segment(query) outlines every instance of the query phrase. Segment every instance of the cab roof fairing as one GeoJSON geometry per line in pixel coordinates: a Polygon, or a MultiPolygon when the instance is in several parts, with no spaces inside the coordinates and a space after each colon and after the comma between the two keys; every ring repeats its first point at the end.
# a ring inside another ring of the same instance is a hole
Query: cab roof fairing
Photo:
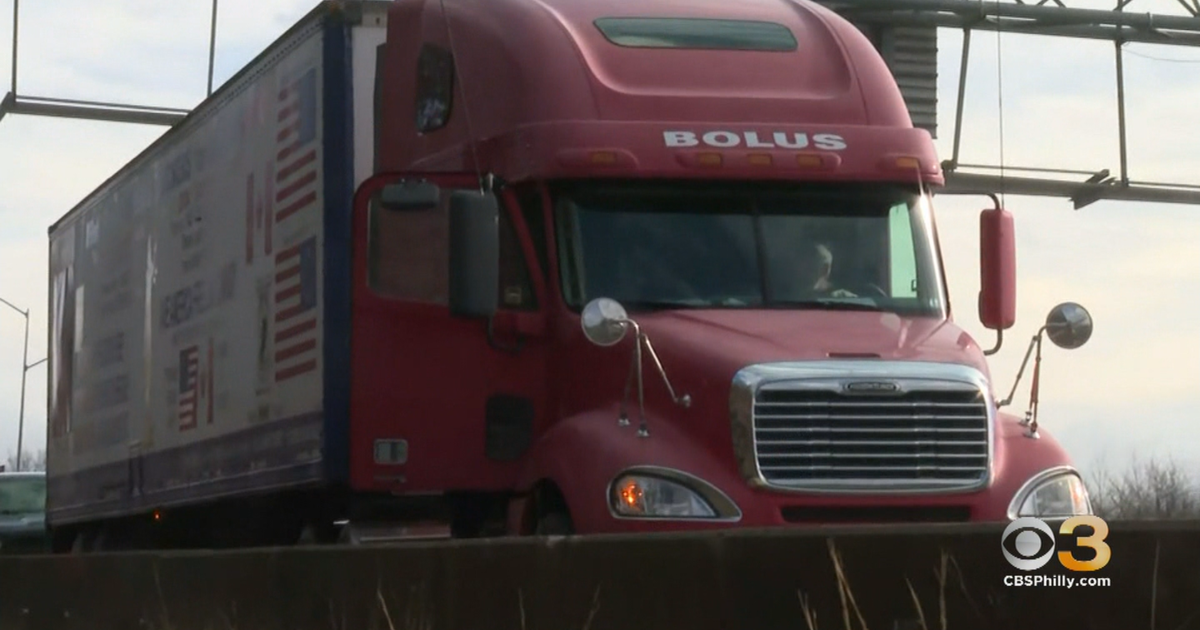
{"type": "MultiPolygon", "coordinates": [[[[444,0],[451,23],[455,57],[454,101],[448,125],[427,135],[416,134],[413,98],[404,99],[389,133],[406,130],[407,142],[390,142],[394,156],[383,161],[384,170],[475,170],[475,165],[513,179],[564,171],[549,136],[561,141],[594,137],[604,128],[602,145],[577,145],[580,150],[621,148],[644,153],[648,129],[737,130],[831,132],[853,128],[858,151],[878,151],[878,159],[897,152],[937,164],[931,136],[913,127],[904,100],[882,57],[858,29],[829,10],[805,0],[733,1],[700,5],[683,0],[659,0],[649,6],[585,0],[444,0]],[[622,47],[608,41],[593,22],[599,17],[676,17],[766,20],[787,26],[798,42],[795,52],[776,52],[622,47]]],[[[414,60],[422,42],[450,48],[439,0],[401,0],[391,11],[409,13],[408,19],[390,18],[389,41],[403,41],[407,53],[392,58],[414,60]]],[[[392,90],[416,84],[415,64],[389,70],[392,90]]],[[[928,184],[941,185],[941,170],[928,164],[922,177],[928,184]]],[[[838,177],[857,176],[843,169],[838,177]]]]}

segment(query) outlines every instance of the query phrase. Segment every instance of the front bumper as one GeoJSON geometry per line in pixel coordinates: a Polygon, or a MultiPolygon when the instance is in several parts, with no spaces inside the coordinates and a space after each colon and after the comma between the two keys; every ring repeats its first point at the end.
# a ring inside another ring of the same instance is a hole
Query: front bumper
{"type": "Polygon", "coordinates": [[[1093,512],[1082,481],[1073,467],[1063,465],[1046,468],[1034,474],[1004,476],[984,490],[955,494],[866,494],[842,495],[797,493],[755,489],[727,478],[720,485],[680,470],[657,466],[630,467],[614,478],[607,488],[608,518],[602,527],[607,532],[679,531],[701,529],[754,528],[836,524],[957,523],[983,522],[1006,523],[1020,516],[1034,516],[1050,520],[1093,512]],[[654,507],[654,497],[665,493],[648,480],[658,480],[671,489],[659,510],[654,507]],[[1038,496],[1042,510],[1021,511],[1021,506],[1038,508],[1038,496]],[[1056,488],[1069,487],[1065,495],[1056,488]],[[1064,478],[1078,480],[1064,485],[1064,478]]]}

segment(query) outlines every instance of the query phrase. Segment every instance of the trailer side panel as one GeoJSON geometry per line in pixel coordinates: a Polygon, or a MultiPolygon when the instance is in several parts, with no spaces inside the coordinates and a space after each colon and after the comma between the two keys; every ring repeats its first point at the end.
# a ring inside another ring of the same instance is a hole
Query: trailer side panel
{"type": "Polygon", "coordinates": [[[349,197],[353,175],[347,25],[321,15],[291,31],[51,230],[50,429],[48,439],[49,515],[54,524],[245,493],[316,483],[345,477],[347,311],[349,197]],[[325,383],[326,372],[339,378],[325,383]]]}

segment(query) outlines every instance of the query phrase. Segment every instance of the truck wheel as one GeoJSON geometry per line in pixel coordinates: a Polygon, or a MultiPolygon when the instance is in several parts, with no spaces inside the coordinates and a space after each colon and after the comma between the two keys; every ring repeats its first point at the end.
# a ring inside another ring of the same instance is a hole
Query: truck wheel
{"type": "Polygon", "coordinates": [[[362,541],[358,529],[352,523],[348,522],[340,528],[335,544],[340,545],[361,545],[362,541]]]}
{"type": "Polygon", "coordinates": [[[544,514],[538,518],[535,529],[534,534],[538,536],[565,536],[574,534],[572,521],[567,513],[559,511],[544,514]]]}
{"type": "Polygon", "coordinates": [[[97,532],[90,528],[81,528],[76,531],[74,536],[68,553],[75,555],[92,553],[98,551],[97,540],[97,532]]]}
{"type": "Polygon", "coordinates": [[[299,547],[302,546],[313,546],[319,544],[317,538],[316,530],[314,526],[310,524],[307,524],[301,528],[294,545],[299,547]]]}
{"type": "Polygon", "coordinates": [[[304,524],[300,529],[293,544],[296,546],[314,546],[334,544],[338,543],[341,533],[336,526],[331,523],[322,521],[318,522],[310,521],[304,524]]]}

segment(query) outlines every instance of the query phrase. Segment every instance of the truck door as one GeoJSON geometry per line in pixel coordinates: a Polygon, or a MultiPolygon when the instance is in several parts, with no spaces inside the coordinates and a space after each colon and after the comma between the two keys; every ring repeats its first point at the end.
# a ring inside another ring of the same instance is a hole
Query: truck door
{"type": "Polygon", "coordinates": [[[495,193],[499,201],[496,312],[490,318],[450,313],[452,228],[450,198],[455,190],[479,192],[480,182],[474,175],[407,175],[373,177],[361,186],[355,202],[351,399],[351,481],[354,488],[409,493],[455,490],[500,490],[513,487],[520,460],[545,421],[546,345],[540,335],[545,329],[546,284],[533,241],[512,190],[501,189],[495,193]],[[400,210],[385,208],[381,200],[385,185],[420,181],[436,185],[437,200],[400,210]]]}

